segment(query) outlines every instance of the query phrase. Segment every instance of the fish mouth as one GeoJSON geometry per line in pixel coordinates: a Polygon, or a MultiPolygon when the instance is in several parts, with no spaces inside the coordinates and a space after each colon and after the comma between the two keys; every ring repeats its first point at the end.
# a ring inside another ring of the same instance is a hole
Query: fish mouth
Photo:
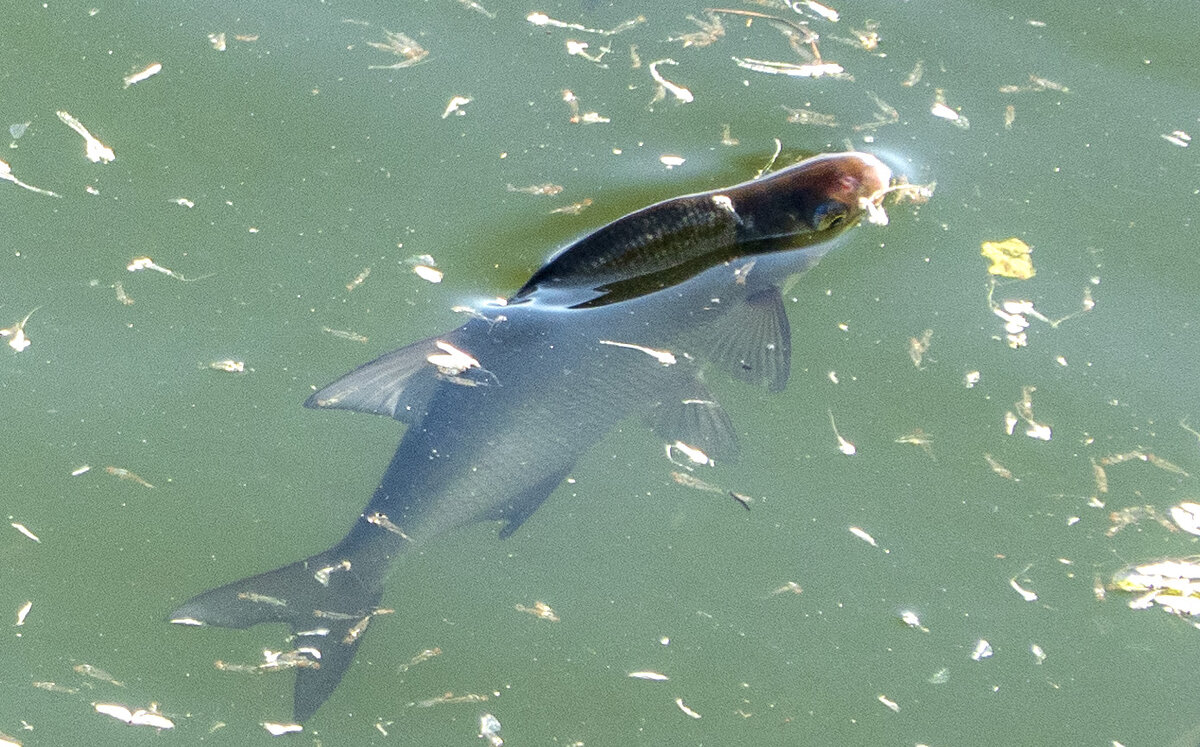
{"type": "Polygon", "coordinates": [[[861,178],[861,190],[857,205],[865,212],[868,222],[877,225],[888,225],[889,219],[883,205],[884,199],[891,194],[917,202],[926,201],[932,194],[933,186],[911,184],[903,177],[893,180],[892,170],[877,157],[868,153],[858,152],[853,154],[861,161],[865,171],[861,178]]]}

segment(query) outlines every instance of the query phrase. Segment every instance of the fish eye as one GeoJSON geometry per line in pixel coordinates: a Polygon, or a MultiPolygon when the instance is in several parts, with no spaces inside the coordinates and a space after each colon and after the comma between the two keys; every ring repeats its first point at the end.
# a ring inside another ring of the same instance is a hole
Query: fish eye
{"type": "Polygon", "coordinates": [[[813,226],[818,231],[826,231],[840,226],[846,221],[846,208],[841,202],[831,201],[818,206],[813,213],[813,226]]]}

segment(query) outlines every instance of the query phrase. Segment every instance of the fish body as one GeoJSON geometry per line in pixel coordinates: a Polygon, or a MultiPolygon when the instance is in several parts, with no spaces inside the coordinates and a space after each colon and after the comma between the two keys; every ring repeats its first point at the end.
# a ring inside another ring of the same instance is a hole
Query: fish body
{"type": "Polygon", "coordinates": [[[790,333],[779,290],[783,279],[814,264],[863,213],[863,205],[887,186],[891,171],[869,154],[847,153],[816,157],[743,185],[659,202],[598,229],[557,254],[503,305],[482,309],[456,330],[405,346],[362,366],[310,396],[306,407],[351,410],[393,417],[408,427],[372,498],[345,537],[336,546],[304,560],[202,593],[171,613],[172,622],[242,628],[264,622],[286,622],[296,636],[295,648],[319,653],[319,667],[298,667],[294,700],[294,719],[304,721],[328,698],[352,661],[366,624],[380,604],[387,570],[407,551],[454,530],[477,522],[502,521],[501,538],[509,536],[546,500],[584,452],[622,420],[641,413],[666,444],[679,443],[717,462],[737,455],[736,439],[730,421],[699,375],[709,364],[774,390],[783,389],[789,373],[790,333]]]}

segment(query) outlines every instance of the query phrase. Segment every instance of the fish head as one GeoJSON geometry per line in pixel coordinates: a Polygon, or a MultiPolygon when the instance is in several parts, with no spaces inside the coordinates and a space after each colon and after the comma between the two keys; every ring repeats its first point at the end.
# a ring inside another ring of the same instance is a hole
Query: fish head
{"type": "Polygon", "coordinates": [[[752,182],[754,209],[746,222],[744,238],[751,241],[766,241],[795,238],[807,243],[830,238],[856,223],[876,202],[876,197],[887,189],[892,175],[891,169],[874,155],[860,151],[824,155],[808,159],[752,182]]]}

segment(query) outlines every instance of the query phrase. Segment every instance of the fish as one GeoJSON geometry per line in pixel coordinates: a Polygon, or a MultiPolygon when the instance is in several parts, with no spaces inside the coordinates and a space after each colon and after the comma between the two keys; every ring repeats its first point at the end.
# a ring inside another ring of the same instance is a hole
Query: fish
{"type": "Polygon", "coordinates": [[[293,719],[302,724],[330,697],[352,663],[371,617],[380,612],[389,570],[411,552],[466,525],[500,521],[499,538],[509,538],[551,495],[583,453],[621,421],[638,414],[667,446],[714,462],[737,459],[738,445],[732,423],[700,374],[711,368],[769,390],[783,390],[790,372],[791,335],[780,288],[835,247],[887,189],[892,171],[873,154],[849,152],[816,156],[739,185],[660,201],[598,228],[551,257],[505,302],[484,306],[459,328],[388,352],[313,393],[304,404],[309,408],[346,410],[393,418],[408,427],[370,500],[339,543],[308,558],[200,593],[169,614],[168,621],[184,625],[244,628],[267,622],[289,625],[295,648],[310,652],[320,665],[295,668],[293,719]]]}

